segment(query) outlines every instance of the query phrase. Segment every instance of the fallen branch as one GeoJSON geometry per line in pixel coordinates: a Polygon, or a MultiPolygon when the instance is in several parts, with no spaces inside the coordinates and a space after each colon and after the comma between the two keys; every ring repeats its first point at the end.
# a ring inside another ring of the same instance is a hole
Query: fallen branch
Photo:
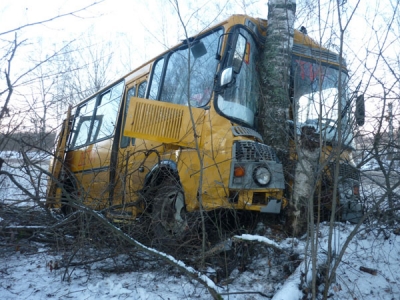
{"type": "Polygon", "coordinates": [[[110,232],[124,240],[130,244],[147,253],[155,257],[160,259],[169,264],[175,267],[187,276],[197,281],[207,288],[210,293],[214,299],[220,299],[220,296],[217,291],[217,287],[213,281],[205,275],[191,267],[186,265],[185,263],[167,254],[148,247],[134,239],[130,236],[126,234],[107,220],[105,216],[97,212],[75,202],[69,200],[69,205],[77,209],[82,212],[86,213],[92,216],[103,224],[110,232]]]}
{"type": "Polygon", "coordinates": [[[259,242],[264,244],[280,252],[283,252],[284,250],[279,244],[274,241],[263,236],[246,234],[244,234],[240,236],[235,236],[231,239],[234,241],[242,241],[255,242],[259,242]]]}
{"type": "Polygon", "coordinates": [[[377,270],[375,269],[365,267],[361,266],[360,265],[359,270],[370,274],[375,276],[376,274],[377,276],[377,270]]]}
{"type": "Polygon", "coordinates": [[[269,296],[259,291],[245,291],[241,292],[235,292],[223,293],[219,294],[223,296],[236,295],[244,295],[257,294],[264,297],[269,298],[269,296]]]}
{"type": "Polygon", "coordinates": [[[14,230],[19,231],[17,230],[24,231],[34,232],[37,230],[44,229],[48,229],[48,226],[40,225],[25,226],[21,225],[8,225],[10,226],[5,226],[1,228],[4,230],[14,230]]]}

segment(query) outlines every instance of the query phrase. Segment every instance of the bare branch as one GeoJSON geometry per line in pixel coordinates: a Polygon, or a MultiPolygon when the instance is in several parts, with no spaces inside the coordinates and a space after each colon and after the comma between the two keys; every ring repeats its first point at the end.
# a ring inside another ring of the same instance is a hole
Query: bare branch
{"type": "Polygon", "coordinates": [[[63,14],[58,15],[54,17],[44,20],[36,22],[26,24],[21,26],[4,32],[0,32],[0,36],[3,35],[14,32],[18,31],[24,28],[42,24],[46,23],[68,16],[73,16],[78,18],[82,18],[76,15],[76,14],[80,12],[84,11],[91,7],[96,5],[104,1],[105,0],[99,0],[101,1],[96,1],[89,5],[80,9],[70,12],[63,14]]]}

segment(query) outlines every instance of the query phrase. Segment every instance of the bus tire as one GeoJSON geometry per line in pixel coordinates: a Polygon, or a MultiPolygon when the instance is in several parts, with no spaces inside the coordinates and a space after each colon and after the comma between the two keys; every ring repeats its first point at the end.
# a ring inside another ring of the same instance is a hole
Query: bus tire
{"type": "Polygon", "coordinates": [[[161,239],[178,240],[182,238],[187,231],[188,227],[186,219],[186,215],[184,194],[181,186],[174,182],[168,180],[162,183],[155,192],[153,200],[152,211],[152,219],[154,236],[157,240],[161,239]]]}

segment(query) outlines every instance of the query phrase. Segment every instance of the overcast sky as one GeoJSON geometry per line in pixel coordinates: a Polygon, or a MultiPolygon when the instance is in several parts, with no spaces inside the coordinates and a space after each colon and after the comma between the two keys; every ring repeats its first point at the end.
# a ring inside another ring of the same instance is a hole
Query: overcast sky
{"type": "MultiPolygon", "coordinates": [[[[19,32],[19,39],[27,38],[32,41],[39,39],[45,43],[53,43],[75,39],[89,33],[93,38],[112,41],[123,39],[129,42],[130,46],[136,48],[130,50],[135,52],[138,62],[150,59],[166,48],[174,45],[184,37],[184,32],[170,0],[104,0],[101,2],[80,13],[75,17],[70,16],[42,25],[31,27],[19,32]]],[[[267,18],[267,0],[180,0],[179,3],[182,17],[189,30],[190,36],[235,13],[244,13],[257,17],[267,18]]],[[[0,0],[0,33],[26,24],[48,19],[52,17],[79,9],[92,4],[95,0],[0,0]]],[[[353,18],[349,31],[353,33],[352,43],[356,53],[360,55],[359,47],[355,46],[356,39],[369,39],[365,18],[373,19],[372,15],[376,10],[381,11],[391,6],[379,4],[383,1],[368,1],[368,5],[361,6],[353,18]]],[[[306,25],[311,36],[319,41],[318,29],[315,16],[306,12],[304,3],[313,3],[313,1],[298,0],[297,14],[299,19],[296,26],[306,25]]],[[[323,17],[323,19],[329,19],[326,24],[338,22],[332,12],[329,17],[323,17]]],[[[323,43],[331,43],[328,31],[322,39],[323,43]]],[[[357,1],[349,1],[347,12],[351,12],[351,5],[357,1]]],[[[13,38],[3,35],[2,38],[13,38]]],[[[327,10],[333,10],[329,6],[327,10]]],[[[362,42],[357,41],[360,46],[362,42]]]]}
{"type": "MultiPolygon", "coordinates": [[[[124,39],[130,42],[131,46],[137,54],[137,63],[150,59],[168,47],[175,45],[184,35],[175,10],[169,0],[105,0],[100,3],[91,7],[85,11],[77,13],[77,17],[69,16],[41,25],[30,27],[18,33],[20,39],[40,40],[45,43],[53,43],[67,41],[81,36],[89,32],[92,37],[101,40],[111,40],[124,39]]],[[[246,13],[254,16],[267,18],[267,6],[266,1],[251,0],[247,1],[228,0],[210,1],[204,0],[188,1],[179,1],[181,13],[191,36],[234,13],[246,13]]],[[[82,8],[94,2],[93,0],[0,0],[0,33],[28,24],[44,20],[82,8]]],[[[9,39],[14,36],[7,35],[9,39]]]]}

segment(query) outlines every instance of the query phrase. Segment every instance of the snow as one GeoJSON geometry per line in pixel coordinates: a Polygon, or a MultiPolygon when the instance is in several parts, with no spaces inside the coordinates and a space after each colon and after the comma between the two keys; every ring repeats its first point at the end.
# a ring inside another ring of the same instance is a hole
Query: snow
{"type": "Polygon", "coordinates": [[[281,289],[274,295],[272,299],[275,300],[291,300],[291,299],[295,300],[302,299],[303,295],[303,294],[299,289],[300,284],[301,284],[300,280],[301,276],[301,271],[304,266],[303,262],[295,271],[285,282],[281,289]]]}
{"type": "Polygon", "coordinates": [[[171,276],[155,272],[131,272],[123,274],[109,274],[96,270],[75,269],[71,271],[69,280],[61,281],[65,270],[50,270],[49,265],[50,260],[57,260],[46,252],[30,255],[16,253],[2,262],[0,274],[0,293],[1,299],[68,299],[108,299],[112,298],[121,299],[189,299],[206,293],[205,287],[199,287],[191,283],[183,276],[171,276]]]}
{"type": "MultiPolygon", "coordinates": [[[[204,286],[161,263],[123,273],[114,273],[104,270],[105,266],[111,267],[114,262],[106,260],[88,267],[70,267],[67,271],[63,268],[54,270],[49,266],[62,259],[62,255],[44,245],[35,244],[37,250],[24,252],[22,246],[17,251],[12,244],[0,256],[0,299],[67,299],[111,299],[212,299],[204,286]],[[66,275],[66,280],[61,280],[66,275]]],[[[400,264],[400,237],[391,233],[385,236],[376,232],[363,232],[356,236],[347,249],[337,272],[336,283],[331,289],[332,299],[400,299],[400,275],[398,271],[400,264]],[[376,276],[359,270],[360,266],[371,268],[378,271],[376,276]]],[[[230,283],[226,285],[217,285],[211,281],[207,282],[223,295],[223,299],[268,299],[281,300],[301,299],[303,295],[299,289],[300,279],[305,267],[304,261],[285,281],[274,283],[272,279],[276,273],[275,266],[269,266],[268,255],[262,255],[254,258],[246,271],[234,270],[230,277],[230,283]]],[[[244,235],[240,237],[250,240],[276,244],[278,248],[297,251],[305,248],[306,240],[295,240],[288,238],[278,242],[259,236],[244,235]]],[[[320,253],[324,253],[327,243],[328,224],[323,224],[320,228],[320,253]]],[[[353,225],[339,224],[337,230],[340,235],[339,240],[343,242],[354,227],[353,225]]],[[[194,272],[198,272],[182,263],[183,266],[194,272]]],[[[202,279],[210,280],[204,273],[202,279]]],[[[170,258],[178,262],[174,257],[170,258]]]]}
{"type": "Polygon", "coordinates": [[[267,244],[268,245],[272,245],[276,247],[277,248],[279,248],[279,244],[272,240],[268,238],[263,236],[246,234],[243,234],[239,236],[235,236],[235,238],[239,238],[244,240],[255,241],[256,241],[267,244]]]}

